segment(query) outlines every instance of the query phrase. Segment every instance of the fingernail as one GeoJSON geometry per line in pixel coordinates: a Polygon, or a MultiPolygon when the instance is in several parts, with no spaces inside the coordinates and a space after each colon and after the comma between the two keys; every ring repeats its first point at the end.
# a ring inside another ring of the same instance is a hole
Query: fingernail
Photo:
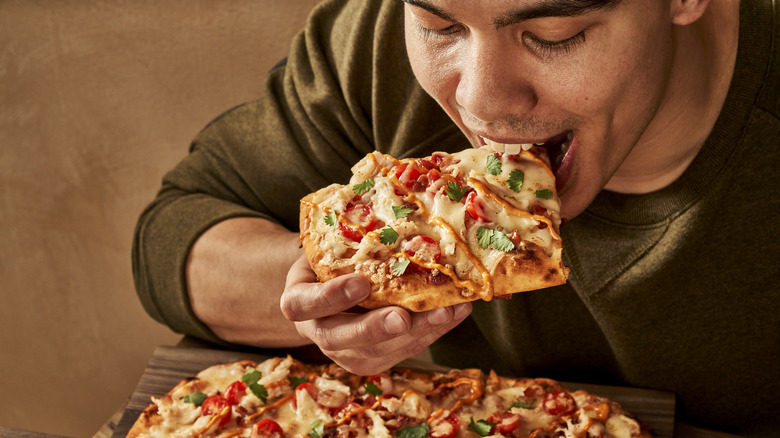
{"type": "Polygon", "coordinates": [[[359,278],[351,278],[345,283],[344,288],[344,292],[347,298],[350,302],[362,300],[368,296],[369,291],[364,280],[359,278]]]}
{"type": "Polygon", "coordinates": [[[426,317],[429,323],[433,325],[440,325],[449,322],[452,318],[452,314],[448,308],[437,308],[439,309],[434,309],[427,312],[426,317]]]}
{"type": "Polygon", "coordinates": [[[384,321],[384,327],[387,333],[394,335],[405,333],[408,330],[406,321],[397,311],[392,311],[385,316],[384,321]]]}

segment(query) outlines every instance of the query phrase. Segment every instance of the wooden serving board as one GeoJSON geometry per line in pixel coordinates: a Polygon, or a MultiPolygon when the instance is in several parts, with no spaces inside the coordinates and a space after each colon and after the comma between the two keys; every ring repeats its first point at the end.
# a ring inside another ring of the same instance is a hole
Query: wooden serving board
{"type": "MultiPolygon", "coordinates": [[[[183,379],[196,374],[203,369],[216,364],[248,359],[261,362],[270,356],[243,352],[207,349],[160,346],[155,350],[135,390],[128,401],[121,418],[114,431],[113,438],[125,437],[127,433],[143,410],[151,403],[150,396],[161,397],[183,379]]],[[[628,411],[633,413],[642,422],[650,426],[654,437],[671,438],[674,434],[674,421],[675,397],[672,393],[644,389],[565,383],[564,385],[570,390],[584,389],[595,394],[616,400],[628,411]]],[[[442,369],[434,365],[422,362],[401,364],[418,368],[442,369]]]]}

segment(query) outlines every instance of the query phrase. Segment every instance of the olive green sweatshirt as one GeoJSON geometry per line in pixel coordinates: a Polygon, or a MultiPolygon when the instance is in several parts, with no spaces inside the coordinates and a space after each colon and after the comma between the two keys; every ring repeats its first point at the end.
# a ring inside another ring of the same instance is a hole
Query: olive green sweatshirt
{"type": "MultiPolygon", "coordinates": [[[[572,269],[568,285],[516,295],[512,299],[476,303],[471,317],[431,347],[435,359],[446,366],[491,368],[508,375],[542,376],[571,381],[617,384],[671,391],[677,395],[677,420],[708,428],[758,436],[780,433],[780,289],[777,282],[780,236],[780,6],[771,0],[741,1],[740,37],[736,70],[723,111],[701,152],[676,183],[647,195],[624,195],[603,191],[588,210],[562,227],[565,263],[572,269]]],[[[436,150],[457,151],[470,145],[440,107],[416,84],[404,47],[402,3],[398,0],[346,0],[324,2],[313,12],[304,31],[295,38],[286,64],[267,74],[263,98],[228,111],[204,129],[192,143],[189,155],[165,176],[160,192],[139,219],[133,249],[133,268],[138,294],[148,314],[176,331],[216,342],[221,342],[192,312],[185,287],[185,266],[189,249],[202,232],[222,220],[239,216],[265,217],[296,231],[300,198],[333,182],[347,183],[352,165],[374,149],[400,158],[428,155],[436,150]]]]}

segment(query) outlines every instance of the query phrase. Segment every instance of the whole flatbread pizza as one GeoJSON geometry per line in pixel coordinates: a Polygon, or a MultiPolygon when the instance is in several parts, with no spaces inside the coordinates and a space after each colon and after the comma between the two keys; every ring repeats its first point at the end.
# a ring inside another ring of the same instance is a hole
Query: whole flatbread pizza
{"type": "Polygon", "coordinates": [[[650,437],[648,431],[615,401],[584,391],[571,392],[554,380],[539,378],[507,378],[473,369],[428,372],[404,368],[394,368],[380,374],[364,377],[349,373],[335,364],[308,365],[288,357],[273,357],[260,363],[246,360],[212,366],[185,380],[160,398],[152,397],[152,403],[139,417],[127,436],[132,438],[149,437],[338,437],[342,438],[379,437],[421,438],[464,437],[616,437],[625,438],[650,437]]]}
{"type": "Polygon", "coordinates": [[[562,261],[560,203],[546,150],[542,147],[517,145],[516,150],[499,152],[488,147],[472,148],[455,153],[437,152],[428,157],[399,159],[377,152],[369,154],[352,168],[353,175],[348,185],[333,184],[301,199],[300,229],[302,246],[320,282],[355,271],[371,280],[372,293],[361,306],[368,308],[398,305],[413,311],[421,311],[479,299],[485,300],[562,284],[567,280],[569,270],[562,261]]]}

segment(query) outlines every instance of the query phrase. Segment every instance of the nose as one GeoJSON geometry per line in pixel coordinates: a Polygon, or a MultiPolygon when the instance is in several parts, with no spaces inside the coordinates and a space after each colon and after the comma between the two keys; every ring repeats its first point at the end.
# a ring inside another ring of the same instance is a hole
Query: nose
{"type": "Polygon", "coordinates": [[[528,56],[515,48],[495,40],[479,40],[475,38],[460,63],[460,77],[455,96],[457,104],[472,116],[485,123],[494,122],[508,115],[521,116],[530,112],[537,105],[538,97],[534,89],[530,72],[524,66],[523,56],[528,56]]]}

